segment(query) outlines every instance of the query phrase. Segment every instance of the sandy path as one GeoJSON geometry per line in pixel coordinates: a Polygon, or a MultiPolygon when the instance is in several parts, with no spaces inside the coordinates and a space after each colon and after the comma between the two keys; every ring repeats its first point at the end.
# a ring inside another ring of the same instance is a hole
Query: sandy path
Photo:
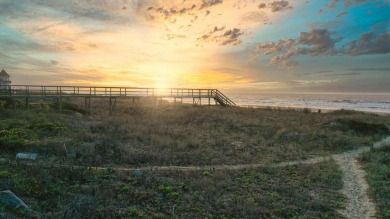
{"type": "MultiPolygon", "coordinates": [[[[335,155],[332,156],[336,162],[340,167],[343,174],[343,187],[340,193],[344,194],[347,199],[346,208],[338,211],[347,218],[355,219],[366,218],[375,218],[376,211],[374,203],[370,200],[367,194],[369,187],[365,179],[365,173],[356,159],[359,154],[370,149],[371,148],[366,147],[357,150],[351,151],[341,154],[335,155]]],[[[390,136],[385,139],[379,142],[373,143],[373,148],[379,148],[385,145],[390,143],[390,136]]]]}
{"type": "Polygon", "coordinates": [[[343,173],[343,187],[341,192],[347,199],[346,205],[345,209],[339,210],[339,214],[340,213],[347,218],[355,219],[362,218],[375,218],[375,212],[376,214],[375,206],[370,200],[367,194],[369,186],[366,181],[364,177],[365,173],[361,168],[355,157],[356,156],[344,155],[338,155],[334,157],[336,162],[339,165],[343,173]]]}

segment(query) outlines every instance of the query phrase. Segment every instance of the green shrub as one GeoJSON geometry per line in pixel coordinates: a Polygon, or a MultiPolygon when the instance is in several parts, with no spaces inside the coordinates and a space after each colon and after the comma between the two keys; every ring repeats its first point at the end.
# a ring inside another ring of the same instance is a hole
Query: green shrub
{"type": "Polygon", "coordinates": [[[39,136],[55,136],[66,130],[65,126],[59,123],[55,122],[46,122],[42,120],[36,120],[38,121],[34,121],[28,128],[36,131],[41,135],[39,136]]]}
{"type": "MultiPolygon", "coordinates": [[[[9,150],[13,152],[26,146],[33,142],[49,137],[53,137],[58,136],[63,133],[67,130],[65,126],[58,122],[48,122],[42,119],[29,120],[28,118],[8,119],[0,120],[0,148],[4,150],[9,150]]],[[[22,117],[23,115],[19,116],[22,117]]]]}
{"type": "Polygon", "coordinates": [[[11,130],[0,130],[0,145],[5,149],[12,150],[10,151],[15,151],[18,147],[22,147],[26,145],[29,141],[27,140],[30,138],[26,137],[29,135],[26,133],[22,131],[24,130],[13,129],[9,129],[11,130]]]}

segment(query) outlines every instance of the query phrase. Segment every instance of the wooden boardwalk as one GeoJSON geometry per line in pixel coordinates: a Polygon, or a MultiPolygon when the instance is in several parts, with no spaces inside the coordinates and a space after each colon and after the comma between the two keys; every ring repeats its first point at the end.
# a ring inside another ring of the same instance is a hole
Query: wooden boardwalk
{"type": "Polygon", "coordinates": [[[86,110],[90,109],[90,99],[99,97],[100,98],[104,97],[109,98],[110,106],[110,114],[115,108],[117,98],[126,98],[135,100],[139,100],[139,98],[162,98],[171,99],[175,102],[178,101],[183,103],[183,99],[192,101],[193,105],[202,105],[202,100],[204,105],[206,100],[206,105],[214,105],[211,100],[214,100],[215,105],[228,106],[233,106],[236,104],[217,89],[207,89],[173,88],[146,88],[124,87],[100,87],[78,86],[52,86],[30,85],[12,85],[5,89],[0,90],[0,97],[25,99],[27,107],[32,98],[56,99],[60,104],[60,111],[61,109],[61,103],[64,98],[70,99],[73,98],[85,98],[85,108],[86,110]]]}

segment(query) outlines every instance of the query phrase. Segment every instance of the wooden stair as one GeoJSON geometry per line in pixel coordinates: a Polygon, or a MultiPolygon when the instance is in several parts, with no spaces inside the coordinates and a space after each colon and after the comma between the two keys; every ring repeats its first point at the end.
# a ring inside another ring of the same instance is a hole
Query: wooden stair
{"type": "Polygon", "coordinates": [[[214,99],[216,103],[222,106],[235,106],[236,104],[221,92],[220,91],[216,89],[217,90],[213,90],[212,95],[213,95],[213,99],[214,99]]]}

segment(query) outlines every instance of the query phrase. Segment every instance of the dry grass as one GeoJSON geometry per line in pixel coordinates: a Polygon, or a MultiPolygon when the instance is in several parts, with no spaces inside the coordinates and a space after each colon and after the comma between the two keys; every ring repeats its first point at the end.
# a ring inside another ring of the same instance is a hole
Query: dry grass
{"type": "Polygon", "coordinates": [[[95,171],[87,169],[48,167],[48,164],[61,163],[80,165],[137,167],[151,165],[203,165],[260,163],[267,164],[283,161],[304,159],[314,156],[333,154],[368,145],[389,133],[386,128],[390,123],[390,117],[364,113],[345,111],[323,114],[305,111],[210,107],[199,107],[161,102],[147,101],[141,103],[140,107],[133,107],[130,102],[118,101],[116,115],[109,117],[107,99],[91,102],[95,108],[90,115],[80,114],[80,107],[65,103],[63,113],[54,113],[53,106],[41,106],[34,110],[0,109],[0,158],[13,159],[17,151],[38,152],[40,157],[33,166],[3,162],[0,174],[0,190],[10,189],[35,210],[33,217],[104,218],[131,217],[164,218],[168,217],[191,218],[244,218],[277,217],[329,218],[340,217],[335,210],[341,207],[343,199],[338,192],[342,185],[340,171],[332,160],[309,166],[294,166],[277,169],[271,168],[260,168],[242,171],[234,170],[219,171],[159,172],[143,171],[142,175],[111,171],[95,171]],[[64,143],[69,154],[74,154],[75,158],[66,157],[64,143]]]}
{"type": "Polygon", "coordinates": [[[268,163],[290,160],[306,159],[311,157],[336,153],[367,145],[387,134],[386,126],[390,121],[388,117],[352,112],[329,114],[306,113],[294,111],[285,111],[257,109],[178,106],[165,105],[156,109],[152,108],[127,110],[123,113],[117,113],[116,116],[103,118],[99,114],[89,117],[84,129],[89,129],[86,133],[94,142],[96,154],[105,154],[107,159],[91,162],[95,164],[107,162],[113,164],[121,164],[125,163],[132,166],[151,165],[202,165],[225,164],[268,163]]]}
{"type": "Polygon", "coordinates": [[[101,104],[100,111],[94,111],[90,116],[71,113],[65,114],[46,113],[39,111],[12,111],[2,120],[27,120],[33,123],[40,117],[48,122],[56,122],[65,126],[67,131],[53,139],[52,137],[38,139],[27,145],[26,149],[38,151],[43,156],[60,156],[65,142],[69,151],[78,154],[75,160],[78,164],[97,165],[124,165],[128,166],[163,165],[207,165],[222,164],[273,163],[282,161],[306,159],[311,157],[331,154],[353,149],[362,146],[366,146],[379,139],[388,133],[386,126],[390,124],[390,117],[356,112],[344,111],[324,114],[295,111],[258,109],[211,107],[195,107],[187,105],[160,104],[157,108],[144,104],[137,108],[132,108],[130,103],[118,101],[118,110],[114,116],[108,116],[107,103],[96,101],[95,106],[101,104]]]}
{"type": "Polygon", "coordinates": [[[112,170],[98,171],[83,169],[61,168],[42,168],[38,166],[16,165],[12,164],[4,165],[0,174],[0,190],[10,189],[27,203],[36,212],[27,216],[61,218],[166,218],[247,218],[333,218],[340,217],[336,209],[342,207],[343,199],[338,192],[342,185],[341,174],[333,160],[309,166],[293,166],[279,169],[265,168],[240,171],[205,171],[177,172],[173,171],[159,172],[146,171],[141,173],[117,172],[112,170]]]}

